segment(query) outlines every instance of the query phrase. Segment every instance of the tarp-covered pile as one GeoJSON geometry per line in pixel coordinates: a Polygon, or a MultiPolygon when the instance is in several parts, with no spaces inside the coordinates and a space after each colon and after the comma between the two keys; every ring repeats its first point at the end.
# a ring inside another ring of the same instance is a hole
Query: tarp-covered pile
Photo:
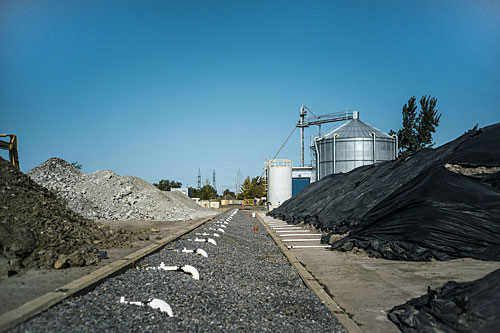
{"type": "Polygon", "coordinates": [[[413,299],[402,305],[394,307],[389,313],[389,318],[404,332],[498,332],[500,325],[500,270],[497,270],[476,281],[459,283],[452,281],[447,283],[442,287],[435,290],[430,289],[426,295],[413,299]]]}
{"type": "MultiPolygon", "coordinates": [[[[349,234],[344,238],[333,243],[333,249],[363,248],[371,254],[389,259],[410,260],[429,260],[434,257],[439,260],[467,257],[485,260],[500,260],[500,123],[468,132],[455,140],[436,149],[425,149],[408,158],[358,168],[348,173],[331,175],[313,183],[269,214],[293,224],[303,221],[334,234],[349,234]]],[[[331,238],[325,237],[324,242],[331,238]]]]}

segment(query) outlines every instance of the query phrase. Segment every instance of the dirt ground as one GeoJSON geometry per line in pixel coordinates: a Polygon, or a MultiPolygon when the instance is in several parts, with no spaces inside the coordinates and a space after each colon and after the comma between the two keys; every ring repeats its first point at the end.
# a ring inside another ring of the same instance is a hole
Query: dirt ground
{"type": "Polygon", "coordinates": [[[146,231],[150,240],[138,240],[133,243],[133,248],[128,248],[106,249],[108,253],[108,259],[105,259],[95,265],[83,267],[74,267],[58,270],[54,269],[34,270],[24,270],[13,276],[4,278],[0,278],[0,314],[13,310],[25,303],[56,289],[93,271],[138,250],[152,243],[153,240],[163,238],[180,231],[186,229],[200,221],[201,219],[190,221],[169,222],[165,221],[98,221],[113,228],[120,228],[132,231],[146,231]]]}

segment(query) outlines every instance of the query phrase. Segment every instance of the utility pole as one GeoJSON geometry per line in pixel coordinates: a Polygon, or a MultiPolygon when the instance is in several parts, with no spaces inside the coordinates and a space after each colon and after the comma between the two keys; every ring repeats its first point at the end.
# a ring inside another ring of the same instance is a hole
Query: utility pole
{"type": "Polygon", "coordinates": [[[198,190],[202,189],[201,188],[201,172],[199,168],[198,177],[198,190]]]}
{"type": "Polygon", "coordinates": [[[241,175],[241,171],[242,170],[238,169],[236,178],[235,195],[237,196],[240,189],[241,175]]]}
{"type": "Polygon", "coordinates": [[[217,193],[216,184],[216,173],[214,168],[213,173],[213,183],[212,185],[213,187],[216,191],[217,193]]]}

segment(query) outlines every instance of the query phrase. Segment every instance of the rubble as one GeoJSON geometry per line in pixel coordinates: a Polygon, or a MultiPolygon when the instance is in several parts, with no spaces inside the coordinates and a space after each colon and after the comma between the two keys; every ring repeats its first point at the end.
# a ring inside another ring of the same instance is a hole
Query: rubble
{"type": "Polygon", "coordinates": [[[4,276],[23,268],[46,268],[90,265],[98,261],[105,253],[96,249],[95,244],[102,248],[123,247],[131,247],[131,233],[118,229],[112,231],[109,227],[82,217],[61,203],[54,193],[32,181],[29,177],[15,169],[8,161],[0,158],[0,273],[4,276]]]}
{"type": "Polygon", "coordinates": [[[154,220],[171,221],[192,220],[214,215],[213,211],[202,208],[182,193],[161,191],[143,179],[131,176],[121,176],[110,170],[99,171],[92,173],[84,173],[62,159],[54,157],[29,171],[28,175],[37,183],[53,191],[69,207],[83,216],[95,220],[154,220]]]}

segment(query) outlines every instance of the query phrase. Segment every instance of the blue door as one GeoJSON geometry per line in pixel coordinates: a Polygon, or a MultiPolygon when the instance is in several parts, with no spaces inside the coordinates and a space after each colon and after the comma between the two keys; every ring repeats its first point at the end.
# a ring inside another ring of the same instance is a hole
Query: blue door
{"type": "Polygon", "coordinates": [[[292,181],[292,196],[294,196],[307,186],[310,182],[310,178],[293,178],[292,181]]]}

